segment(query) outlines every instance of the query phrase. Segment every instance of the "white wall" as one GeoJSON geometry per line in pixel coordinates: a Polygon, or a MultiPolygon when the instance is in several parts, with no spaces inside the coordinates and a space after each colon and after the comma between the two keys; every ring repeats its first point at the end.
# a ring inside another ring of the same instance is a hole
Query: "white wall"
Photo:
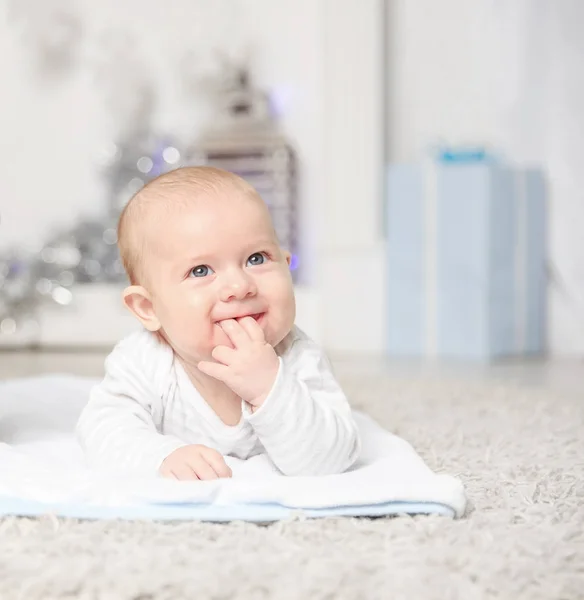
{"type": "Polygon", "coordinates": [[[485,0],[443,0],[436,2],[429,0],[388,0],[388,153],[391,160],[415,160],[433,144],[441,140],[455,143],[489,138],[492,127],[488,100],[486,71],[487,33],[485,21],[485,0]]]}
{"type": "Polygon", "coordinates": [[[384,23],[382,1],[329,0],[325,4],[325,69],[324,73],[325,107],[325,172],[323,235],[319,242],[319,287],[323,309],[323,337],[328,347],[339,352],[358,353],[382,352],[385,347],[385,243],[382,232],[384,171],[383,106],[384,61],[383,52],[384,23]]]}
{"type": "Polygon", "coordinates": [[[520,162],[539,163],[546,169],[550,186],[549,254],[553,275],[550,285],[549,345],[551,353],[557,355],[584,355],[584,245],[581,241],[584,222],[584,179],[582,175],[584,156],[584,45],[581,29],[584,18],[584,4],[579,0],[433,0],[388,0],[389,66],[389,88],[387,148],[392,160],[413,160],[437,142],[486,144],[520,162]]]}

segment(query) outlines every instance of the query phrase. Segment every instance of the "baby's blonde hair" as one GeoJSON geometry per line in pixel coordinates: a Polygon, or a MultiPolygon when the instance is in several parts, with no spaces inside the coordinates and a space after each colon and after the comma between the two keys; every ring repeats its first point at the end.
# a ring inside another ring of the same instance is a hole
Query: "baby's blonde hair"
{"type": "Polygon", "coordinates": [[[201,166],[179,168],[159,176],[148,183],[135,194],[126,205],[119,218],[117,235],[119,252],[123,266],[132,285],[139,284],[143,275],[140,269],[143,257],[144,239],[143,225],[149,212],[154,208],[165,211],[192,205],[193,201],[210,196],[219,197],[225,193],[238,194],[263,203],[256,190],[246,181],[233,173],[213,167],[201,166]]]}

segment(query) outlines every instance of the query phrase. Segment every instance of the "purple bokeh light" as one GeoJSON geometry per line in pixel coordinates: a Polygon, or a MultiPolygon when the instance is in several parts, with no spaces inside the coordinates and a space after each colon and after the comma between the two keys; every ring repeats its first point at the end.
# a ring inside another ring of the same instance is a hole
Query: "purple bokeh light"
{"type": "Polygon", "coordinates": [[[292,102],[292,89],[288,86],[280,86],[269,91],[268,99],[269,110],[271,117],[277,120],[283,117],[288,112],[292,102]]]}

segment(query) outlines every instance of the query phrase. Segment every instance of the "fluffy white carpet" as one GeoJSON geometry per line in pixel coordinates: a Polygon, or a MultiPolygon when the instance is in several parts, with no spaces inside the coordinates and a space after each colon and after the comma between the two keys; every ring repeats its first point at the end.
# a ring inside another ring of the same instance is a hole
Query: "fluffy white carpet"
{"type": "Polygon", "coordinates": [[[375,378],[365,375],[343,381],[356,407],[368,412],[384,425],[412,443],[433,469],[459,475],[465,483],[472,507],[469,516],[457,521],[442,517],[370,519],[293,520],[268,526],[235,523],[224,525],[194,523],[172,524],[117,522],[82,522],[53,519],[6,519],[0,522],[0,598],[8,600],[67,598],[143,600],[209,598],[348,599],[403,598],[443,600],[485,598],[548,600],[584,599],[584,395],[559,394],[533,388],[451,381],[375,378]]]}

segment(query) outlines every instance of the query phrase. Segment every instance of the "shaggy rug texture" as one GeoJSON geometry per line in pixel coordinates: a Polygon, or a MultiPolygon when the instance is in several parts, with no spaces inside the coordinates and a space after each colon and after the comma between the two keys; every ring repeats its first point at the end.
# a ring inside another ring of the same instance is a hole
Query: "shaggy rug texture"
{"type": "Polygon", "coordinates": [[[471,503],[466,518],[455,521],[442,517],[306,520],[301,517],[265,526],[237,522],[229,524],[128,522],[86,522],[53,518],[0,520],[0,596],[1,600],[70,598],[119,600],[240,599],[437,599],[580,600],[584,598],[584,394],[561,393],[535,387],[431,378],[396,379],[387,375],[340,377],[355,406],[366,411],[389,429],[411,442],[432,468],[462,477],[471,503]]]}

